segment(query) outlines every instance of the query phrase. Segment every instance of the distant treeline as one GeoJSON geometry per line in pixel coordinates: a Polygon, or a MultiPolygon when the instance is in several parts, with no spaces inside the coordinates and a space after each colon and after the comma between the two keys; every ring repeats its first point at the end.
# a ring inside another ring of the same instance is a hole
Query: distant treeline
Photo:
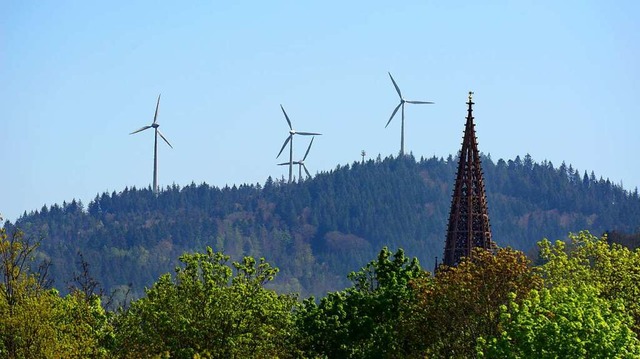
{"type": "MultiPolygon", "coordinates": [[[[142,297],[144,286],[151,286],[161,273],[171,272],[181,254],[210,246],[238,260],[244,256],[263,257],[280,268],[277,280],[271,284],[281,293],[292,292],[320,296],[348,285],[346,274],[358,268],[384,246],[402,248],[418,257],[427,269],[433,268],[435,257],[442,255],[456,165],[456,158],[415,158],[410,156],[379,158],[337,167],[332,171],[319,173],[311,179],[290,184],[270,178],[264,183],[218,188],[206,184],[166,187],[156,197],[150,188],[126,188],[119,192],[98,194],[87,206],[76,200],[26,213],[15,222],[29,237],[44,237],[37,256],[51,261],[50,274],[56,286],[64,292],[66,284],[80,268],[79,253],[92,267],[93,274],[108,292],[118,289],[131,291],[134,297],[142,297]]],[[[567,233],[585,229],[597,234],[609,231],[621,242],[631,247],[638,246],[638,238],[623,234],[640,232],[640,200],[637,189],[628,191],[607,179],[562,164],[556,167],[549,161],[536,162],[529,155],[506,161],[483,157],[483,166],[493,237],[499,246],[508,246],[536,255],[535,243],[545,237],[552,239],[566,238],[567,233]]]]}

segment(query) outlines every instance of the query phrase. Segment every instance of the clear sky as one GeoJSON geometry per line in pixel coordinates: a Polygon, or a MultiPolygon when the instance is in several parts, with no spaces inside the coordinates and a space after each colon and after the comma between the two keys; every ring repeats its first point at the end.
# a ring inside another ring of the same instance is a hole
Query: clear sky
{"type": "MultiPolygon", "coordinates": [[[[150,130],[132,136],[128,133],[152,122],[157,94],[162,93],[158,121],[174,150],[162,143],[159,149],[159,183],[163,185],[264,183],[267,177],[286,178],[288,168],[275,165],[288,159],[287,153],[275,158],[289,130],[278,105],[283,104],[297,130],[324,133],[315,140],[306,163],[312,174],[359,160],[363,148],[369,156],[398,154],[400,138],[399,116],[385,130],[384,126],[399,100],[386,72],[391,71],[407,99],[436,101],[435,105],[407,106],[405,148],[417,157],[445,156],[458,152],[465,120],[467,91],[474,90],[476,126],[480,150],[496,160],[530,153],[535,161],[550,160],[556,167],[564,161],[583,171],[591,171],[631,190],[640,185],[638,98],[640,94],[640,1],[224,1],[6,1],[0,2],[0,214],[13,222],[21,213],[75,198],[87,203],[99,193],[123,190],[125,186],[147,187],[152,181],[153,134],[150,130]]],[[[302,156],[310,139],[300,137],[295,140],[295,159],[302,156]]]]}

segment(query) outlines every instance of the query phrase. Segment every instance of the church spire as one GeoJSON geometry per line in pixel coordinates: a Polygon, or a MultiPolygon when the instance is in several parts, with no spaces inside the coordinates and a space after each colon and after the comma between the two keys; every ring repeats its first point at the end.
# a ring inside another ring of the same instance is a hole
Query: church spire
{"type": "Polygon", "coordinates": [[[473,246],[488,249],[493,247],[490,228],[480,155],[478,150],[472,111],[474,103],[472,99],[473,92],[469,92],[468,103],[468,112],[462,145],[459,155],[459,160],[450,211],[443,262],[446,266],[454,266],[458,264],[462,257],[470,257],[473,246]]]}

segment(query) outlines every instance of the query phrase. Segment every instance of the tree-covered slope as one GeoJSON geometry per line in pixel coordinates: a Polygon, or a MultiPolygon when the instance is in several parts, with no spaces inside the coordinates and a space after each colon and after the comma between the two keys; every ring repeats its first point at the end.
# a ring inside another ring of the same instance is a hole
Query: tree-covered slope
{"type": "MultiPolygon", "coordinates": [[[[186,251],[202,250],[208,245],[235,258],[245,255],[264,257],[281,269],[276,285],[279,290],[320,295],[346,286],[346,274],[361,267],[384,246],[404,248],[409,255],[418,257],[425,268],[433,268],[434,258],[442,255],[451,194],[456,168],[456,159],[417,159],[407,156],[358,162],[316,175],[313,179],[291,184],[269,178],[264,185],[245,185],[221,188],[192,184],[182,188],[175,185],[164,189],[156,198],[150,189],[125,188],[122,192],[100,194],[85,207],[77,201],[46,207],[23,216],[15,224],[31,236],[44,236],[40,255],[53,261],[50,271],[59,289],[79,270],[78,251],[91,266],[92,275],[109,291],[131,284],[134,296],[138,296],[163,273],[172,271],[179,256],[186,251]]],[[[535,243],[544,237],[552,239],[563,238],[568,232],[589,229],[593,234],[608,231],[637,232],[640,227],[640,199],[637,191],[629,192],[610,182],[563,165],[557,168],[548,162],[536,163],[527,155],[524,160],[494,161],[485,157],[483,163],[493,237],[497,244],[532,252],[535,243]]]]}

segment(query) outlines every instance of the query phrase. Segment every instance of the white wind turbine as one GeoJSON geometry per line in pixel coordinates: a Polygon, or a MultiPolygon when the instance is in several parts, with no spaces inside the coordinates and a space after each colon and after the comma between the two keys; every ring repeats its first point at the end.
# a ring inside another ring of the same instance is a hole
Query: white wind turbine
{"type": "Polygon", "coordinates": [[[130,133],[130,135],[146,130],[150,128],[154,128],[155,132],[154,147],[154,158],[153,181],[153,190],[154,194],[158,195],[157,170],[157,166],[158,162],[157,160],[158,138],[159,135],[172,149],[173,147],[169,142],[164,136],[158,129],[159,125],[157,122],[158,111],[160,99],[160,95],[159,94],[157,101],[153,122],[151,125],[148,125],[130,133]]]}
{"type": "Polygon", "coordinates": [[[293,182],[292,181],[293,159],[293,139],[294,135],[311,136],[318,135],[322,135],[319,133],[305,132],[295,131],[292,126],[291,122],[287,114],[282,105],[280,105],[286,120],[290,129],[289,131],[289,135],[282,145],[281,149],[276,158],[278,158],[283,151],[287,144],[289,143],[289,150],[290,154],[289,159],[289,183],[293,182]]]}
{"type": "Polygon", "coordinates": [[[396,107],[393,112],[385,127],[386,128],[400,108],[402,108],[401,137],[401,144],[400,155],[404,155],[404,121],[405,103],[416,104],[434,104],[434,102],[420,101],[412,101],[404,99],[398,86],[389,71],[389,75],[398,94],[400,99],[400,103],[396,107]]]}

